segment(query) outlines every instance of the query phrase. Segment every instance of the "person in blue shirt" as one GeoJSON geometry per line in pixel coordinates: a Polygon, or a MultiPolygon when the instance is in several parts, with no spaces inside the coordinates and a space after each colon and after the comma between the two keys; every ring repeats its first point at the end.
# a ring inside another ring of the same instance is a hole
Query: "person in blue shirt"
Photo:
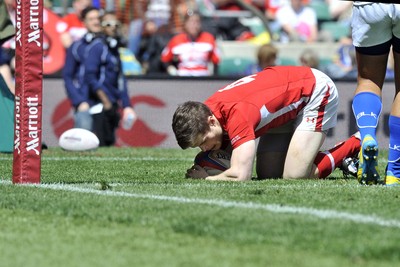
{"type": "Polygon", "coordinates": [[[81,12],[81,17],[88,31],[80,40],[73,42],[66,52],[65,64],[63,70],[63,78],[67,94],[74,108],[74,128],[81,128],[92,131],[92,117],[89,112],[90,106],[96,103],[90,95],[88,87],[84,81],[85,70],[84,69],[84,62],[87,56],[87,50],[94,43],[93,41],[100,36],[102,30],[100,22],[100,10],[94,7],[87,7],[81,12]]]}
{"type": "Polygon", "coordinates": [[[104,35],[100,38],[95,40],[88,50],[87,58],[84,65],[85,69],[85,82],[88,84],[90,92],[96,96],[98,105],[92,107],[93,112],[93,131],[100,140],[100,146],[110,146],[115,144],[115,132],[119,124],[120,118],[119,108],[123,108],[122,115],[122,120],[123,124],[137,117],[130,103],[130,99],[128,94],[126,78],[124,76],[118,48],[124,45],[120,37],[119,32],[119,28],[120,24],[115,14],[111,12],[106,12],[101,18],[101,24],[104,35]],[[98,110],[95,110],[97,106],[98,110]]]}

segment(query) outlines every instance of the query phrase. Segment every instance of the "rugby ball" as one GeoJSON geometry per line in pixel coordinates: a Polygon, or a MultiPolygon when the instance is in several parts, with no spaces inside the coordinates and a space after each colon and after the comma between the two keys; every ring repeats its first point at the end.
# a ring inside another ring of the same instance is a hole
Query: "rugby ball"
{"type": "Polygon", "coordinates": [[[59,146],[65,150],[72,151],[83,151],[96,149],[99,145],[99,139],[95,134],[88,130],[80,128],[73,128],[66,131],[60,136],[59,141],[59,146]]]}
{"type": "Polygon", "coordinates": [[[200,152],[197,154],[194,160],[194,164],[198,165],[205,169],[208,174],[211,175],[216,175],[221,173],[227,169],[230,168],[230,164],[231,154],[223,150],[209,150],[211,151],[200,152]]]}

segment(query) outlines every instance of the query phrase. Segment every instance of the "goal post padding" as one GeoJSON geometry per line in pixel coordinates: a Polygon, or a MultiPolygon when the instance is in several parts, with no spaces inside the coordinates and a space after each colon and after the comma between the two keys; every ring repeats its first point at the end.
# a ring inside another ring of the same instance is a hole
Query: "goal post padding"
{"type": "Polygon", "coordinates": [[[42,124],[42,102],[43,50],[42,46],[43,42],[43,0],[16,0],[16,25],[15,40],[16,44],[15,65],[15,81],[16,83],[14,113],[14,137],[13,160],[13,170],[12,177],[13,183],[40,183],[41,169],[42,124]]]}

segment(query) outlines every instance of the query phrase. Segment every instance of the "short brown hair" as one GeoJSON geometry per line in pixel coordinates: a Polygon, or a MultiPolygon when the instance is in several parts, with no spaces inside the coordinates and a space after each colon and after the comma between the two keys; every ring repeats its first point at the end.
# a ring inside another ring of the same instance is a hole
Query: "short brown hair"
{"type": "Polygon", "coordinates": [[[173,131],[179,146],[183,149],[190,147],[194,142],[197,137],[201,134],[205,134],[210,128],[208,122],[208,117],[212,115],[211,110],[204,103],[192,101],[188,101],[178,106],[173,116],[172,125],[173,131]]]}

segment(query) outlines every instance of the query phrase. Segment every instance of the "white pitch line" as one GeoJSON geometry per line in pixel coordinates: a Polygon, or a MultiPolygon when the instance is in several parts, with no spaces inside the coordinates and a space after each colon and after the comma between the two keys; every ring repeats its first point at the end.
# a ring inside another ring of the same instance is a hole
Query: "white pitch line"
{"type": "MultiPolygon", "coordinates": [[[[222,207],[239,208],[269,211],[273,213],[282,213],[307,215],[323,219],[338,219],[350,221],[363,224],[369,224],[386,227],[400,228],[400,221],[393,219],[387,219],[372,215],[368,215],[325,209],[319,209],[304,207],[299,207],[276,204],[262,204],[251,202],[242,202],[211,199],[190,198],[161,195],[143,194],[131,193],[118,191],[100,190],[87,188],[83,188],[65,184],[27,184],[21,186],[29,186],[33,187],[74,192],[110,196],[137,198],[167,201],[186,204],[203,204],[222,207]]],[[[0,184],[11,184],[10,182],[0,181],[0,184]]]]}

